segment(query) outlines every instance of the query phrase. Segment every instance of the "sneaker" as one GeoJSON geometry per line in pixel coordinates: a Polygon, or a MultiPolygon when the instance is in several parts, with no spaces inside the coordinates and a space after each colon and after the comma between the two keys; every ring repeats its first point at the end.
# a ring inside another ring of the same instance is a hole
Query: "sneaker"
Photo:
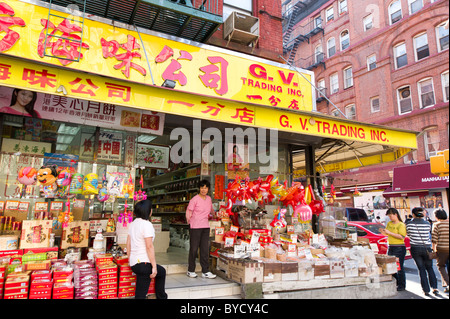
{"type": "Polygon", "coordinates": [[[189,272],[188,270],[187,275],[188,277],[192,278],[196,278],[197,276],[198,275],[194,272],[189,272]]]}
{"type": "Polygon", "coordinates": [[[206,272],[208,273],[203,273],[202,276],[204,278],[212,279],[216,278],[216,275],[210,272],[206,272]]]}
{"type": "Polygon", "coordinates": [[[440,293],[438,289],[434,289],[433,292],[434,295],[439,295],[440,293]]]}
{"type": "Polygon", "coordinates": [[[445,293],[449,293],[449,287],[447,286],[448,287],[444,287],[444,291],[445,293]]]}

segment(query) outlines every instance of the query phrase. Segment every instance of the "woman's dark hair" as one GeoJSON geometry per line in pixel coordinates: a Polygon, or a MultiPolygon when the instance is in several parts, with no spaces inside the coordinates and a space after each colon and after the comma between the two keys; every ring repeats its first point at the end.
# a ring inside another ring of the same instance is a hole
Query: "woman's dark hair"
{"type": "Polygon", "coordinates": [[[149,199],[141,201],[140,201],[135,204],[134,211],[136,218],[140,218],[145,220],[149,220],[150,214],[151,214],[152,204],[151,200],[147,200],[149,199]]]}
{"type": "Polygon", "coordinates": [[[447,218],[447,214],[445,210],[441,209],[436,209],[434,212],[435,217],[440,220],[446,220],[447,218]]]}
{"type": "Polygon", "coordinates": [[[210,189],[210,182],[207,180],[203,180],[201,181],[200,181],[198,185],[199,189],[205,186],[209,189],[210,189]]]}
{"type": "Polygon", "coordinates": [[[17,94],[21,91],[27,91],[32,92],[33,96],[33,99],[25,106],[25,110],[33,117],[37,117],[37,113],[34,110],[34,106],[37,99],[37,93],[33,91],[19,89],[15,88],[12,94],[10,106],[14,106],[16,104],[17,100],[17,94]]]}
{"type": "Polygon", "coordinates": [[[424,213],[425,209],[421,207],[415,207],[414,209],[413,207],[412,214],[419,218],[424,217],[424,213]]]}
{"type": "Polygon", "coordinates": [[[396,215],[399,221],[402,222],[403,222],[401,217],[400,214],[397,209],[393,208],[389,208],[386,213],[386,215],[391,215],[389,214],[396,215]]]}

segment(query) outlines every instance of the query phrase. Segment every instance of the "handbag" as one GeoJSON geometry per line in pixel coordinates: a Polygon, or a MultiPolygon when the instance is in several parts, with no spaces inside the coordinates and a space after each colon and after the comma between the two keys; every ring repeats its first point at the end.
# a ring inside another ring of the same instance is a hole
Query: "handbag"
{"type": "MultiPolygon", "coordinates": [[[[437,253],[430,248],[427,248],[427,255],[429,260],[437,259],[437,253]]],[[[421,239],[424,244],[425,246],[426,244],[426,243],[423,239],[421,233],[420,235],[420,231],[418,231],[419,235],[421,239]]]]}

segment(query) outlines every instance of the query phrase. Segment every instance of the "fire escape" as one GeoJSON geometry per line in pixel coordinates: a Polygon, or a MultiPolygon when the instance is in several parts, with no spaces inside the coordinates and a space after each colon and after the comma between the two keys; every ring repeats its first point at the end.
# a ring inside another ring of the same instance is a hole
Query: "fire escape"
{"type": "MultiPolygon", "coordinates": [[[[287,60],[291,64],[295,64],[296,60],[295,60],[298,49],[302,42],[309,42],[312,37],[320,33],[324,34],[322,19],[319,17],[303,25],[299,25],[300,19],[299,18],[303,11],[308,8],[310,4],[314,2],[313,0],[288,0],[283,3],[284,11],[283,40],[283,52],[287,60]]],[[[315,65],[316,63],[307,66],[302,68],[309,69],[313,68],[324,62],[320,60],[319,64],[315,65]]]]}

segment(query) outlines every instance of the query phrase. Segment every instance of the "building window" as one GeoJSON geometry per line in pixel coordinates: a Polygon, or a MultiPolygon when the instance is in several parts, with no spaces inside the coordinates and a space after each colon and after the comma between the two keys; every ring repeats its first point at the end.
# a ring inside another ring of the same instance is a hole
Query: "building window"
{"type": "Polygon", "coordinates": [[[408,0],[410,14],[414,14],[415,13],[421,9],[422,9],[423,5],[423,0],[408,0]]]}
{"type": "Polygon", "coordinates": [[[223,14],[224,22],[231,14],[231,13],[235,11],[241,13],[249,15],[253,15],[253,9],[252,0],[224,0],[223,9],[223,14]]]}
{"type": "Polygon", "coordinates": [[[314,24],[315,28],[322,28],[322,18],[319,14],[319,16],[314,17],[314,24]]]}
{"type": "Polygon", "coordinates": [[[399,113],[402,114],[408,113],[412,111],[412,106],[411,91],[410,86],[406,86],[399,89],[398,88],[397,94],[398,92],[398,97],[399,113]]]}
{"type": "Polygon", "coordinates": [[[367,62],[368,70],[370,71],[376,68],[377,67],[376,62],[376,55],[374,54],[372,55],[367,58],[367,62]]]}
{"type": "Polygon", "coordinates": [[[399,0],[392,2],[389,8],[390,23],[393,24],[397,22],[402,19],[402,14],[401,1],[399,0]]]}
{"type": "Polygon", "coordinates": [[[344,50],[349,47],[350,43],[349,32],[348,30],[345,30],[341,32],[340,36],[341,50],[344,50]]]}
{"type": "Polygon", "coordinates": [[[334,56],[336,52],[335,40],[334,36],[333,38],[331,38],[327,41],[328,57],[330,57],[334,56]]]}
{"type": "Polygon", "coordinates": [[[425,58],[429,56],[429,51],[427,35],[428,34],[424,33],[415,37],[414,38],[414,44],[416,57],[416,61],[418,61],[425,58]]]}
{"type": "Polygon", "coordinates": [[[436,31],[438,46],[438,51],[440,52],[449,48],[449,29],[445,27],[445,23],[444,23],[436,27],[436,31]]]}
{"type": "Polygon", "coordinates": [[[341,0],[339,3],[339,13],[342,14],[348,11],[347,2],[347,0],[341,0]]]}
{"type": "Polygon", "coordinates": [[[374,113],[379,112],[380,110],[380,102],[379,97],[373,97],[375,98],[371,98],[370,102],[371,106],[371,112],[374,113]]]}
{"type": "Polygon", "coordinates": [[[324,57],[322,46],[323,45],[320,45],[315,48],[315,63],[319,63],[323,61],[324,57]]]}
{"type": "Polygon", "coordinates": [[[433,126],[435,127],[428,128],[425,132],[424,137],[424,142],[426,159],[429,160],[430,156],[436,156],[440,146],[439,131],[437,126],[433,126]]]}
{"type": "Polygon", "coordinates": [[[373,28],[373,16],[371,13],[370,15],[366,17],[363,19],[363,23],[364,31],[367,31],[373,28]]]}
{"type": "Polygon", "coordinates": [[[406,45],[405,43],[402,43],[394,47],[395,65],[396,69],[400,68],[408,64],[407,58],[406,45]]]}
{"type": "Polygon", "coordinates": [[[433,82],[431,78],[420,81],[418,84],[418,88],[420,100],[420,104],[421,108],[425,108],[430,106],[435,105],[435,98],[434,93],[433,82]]]}
{"type": "Polygon", "coordinates": [[[330,88],[331,92],[329,93],[333,94],[337,93],[339,90],[339,86],[338,73],[333,73],[335,74],[330,75],[330,88]]]}
{"type": "Polygon", "coordinates": [[[332,7],[328,7],[330,8],[326,9],[326,21],[327,23],[333,20],[334,18],[334,8],[332,7]]]}
{"type": "Polygon", "coordinates": [[[335,117],[340,117],[341,115],[341,113],[337,110],[335,110],[331,112],[331,115],[335,117]]]}
{"type": "Polygon", "coordinates": [[[352,67],[348,67],[350,68],[344,69],[344,88],[346,89],[353,86],[353,78],[352,67]]]}
{"type": "Polygon", "coordinates": [[[345,107],[345,114],[347,118],[347,119],[354,120],[356,119],[356,106],[353,104],[345,107]]]}
{"type": "Polygon", "coordinates": [[[449,95],[449,71],[442,73],[441,77],[443,92],[443,98],[444,102],[448,102],[450,98],[449,95]]]}
{"type": "MultiPolygon", "coordinates": [[[[325,81],[324,79],[320,79],[317,83],[317,89],[322,93],[325,95],[326,95],[326,88],[325,81]]],[[[324,98],[322,97],[324,96],[319,93],[317,93],[317,98],[324,98]]]]}
{"type": "Polygon", "coordinates": [[[413,150],[415,151],[412,151],[406,155],[404,157],[404,164],[412,164],[410,165],[417,163],[417,150],[413,150]]]}

